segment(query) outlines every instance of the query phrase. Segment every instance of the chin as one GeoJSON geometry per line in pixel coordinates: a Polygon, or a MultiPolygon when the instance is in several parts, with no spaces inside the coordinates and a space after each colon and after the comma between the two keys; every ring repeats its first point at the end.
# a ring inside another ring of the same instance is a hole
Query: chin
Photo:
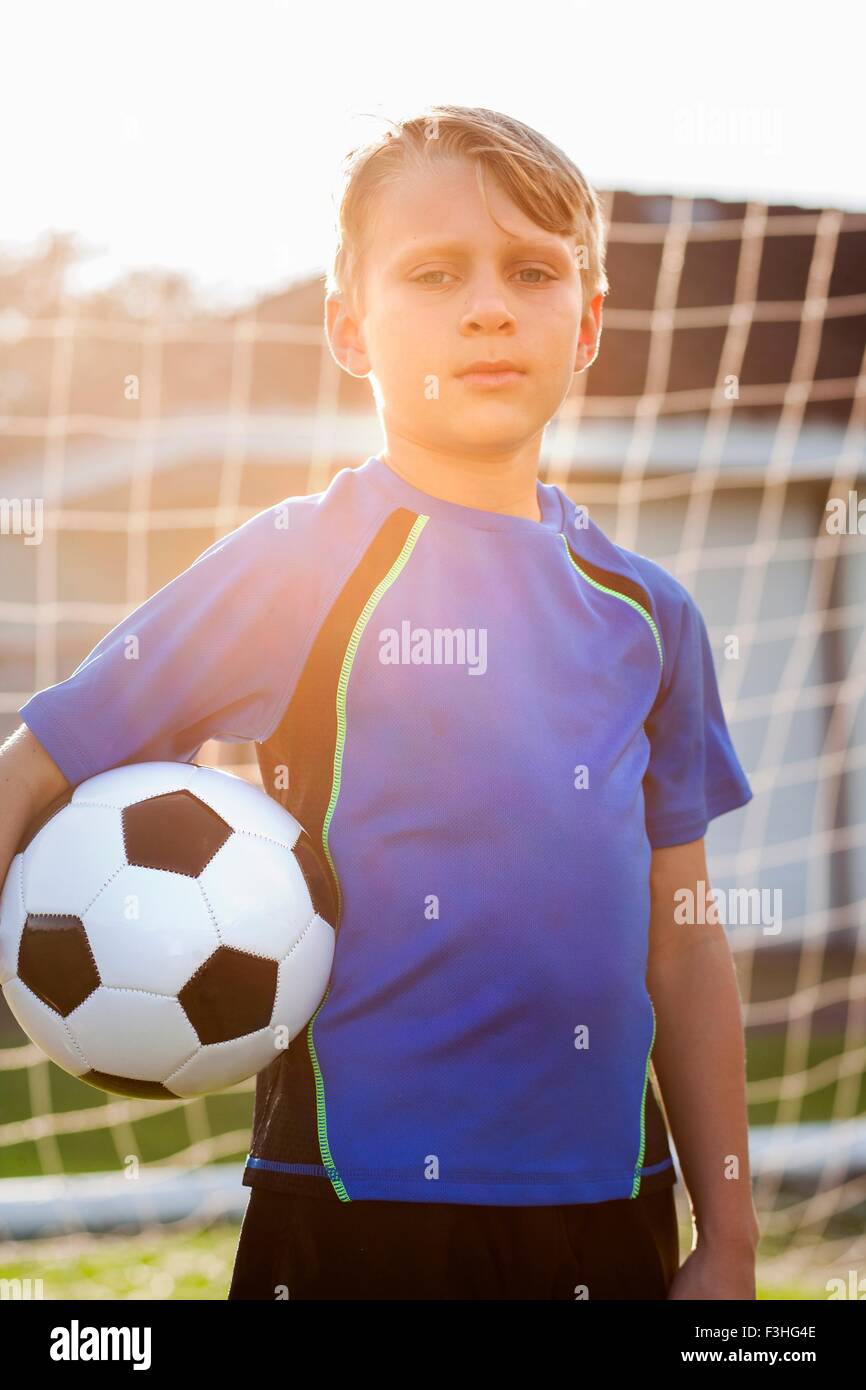
{"type": "Polygon", "coordinates": [[[500,433],[489,431],[468,431],[443,442],[444,447],[454,452],[470,455],[474,453],[510,454],[524,447],[532,435],[521,432],[517,435],[512,431],[500,433]]]}

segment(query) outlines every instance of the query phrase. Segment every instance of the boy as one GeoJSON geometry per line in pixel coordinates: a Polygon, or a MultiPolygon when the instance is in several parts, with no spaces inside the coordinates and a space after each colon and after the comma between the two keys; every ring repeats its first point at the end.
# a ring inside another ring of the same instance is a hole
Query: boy
{"type": "Polygon", "coordinates": [[[702,840],[710,818],[747,803],[752,793],[727,735],[704,620],[684,588],[655,563],[615,545],[537,472],[543,430],[598,349],[605,284],[602,218],[594,192],[560,149],[518,121],[484,109],[438,106],[399,127],[349,161],[326,313],[329,348],[343,369],[372,383],[386,446],[315,496],[285,499],[218,542],[100,643],[69,680],[35,695],[20,711],[31,733],[11,755],[27,812],[63,777],[71,784],[124,761],[193,758],[206,739],[254,740],[264,787],[305,826],[303,866],[318,910],[338,931],[329,988],[307,1029],[258,1076],[252,1141],[243,1181],[251,1188],[229,1298],[575,1299],[753,1298],[756,1225],[750,1190],[739,995],[724,929],[674,923],[674,891],[708,880],[702,840]],[[672,1159],[650,1075],[653,1060],[693,1206],[696,1245],[679,1270],[672,1159]],[[139,660],[123,661],[124,635],[138,635],[139,660]]]}

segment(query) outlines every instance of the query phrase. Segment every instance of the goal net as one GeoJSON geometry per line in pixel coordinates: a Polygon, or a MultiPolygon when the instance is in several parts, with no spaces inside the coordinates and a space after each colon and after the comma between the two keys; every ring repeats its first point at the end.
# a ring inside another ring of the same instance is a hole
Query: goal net
{"type": "MultiPolygon", "coordinates": [[[[866,971],[863,934],[866,897],[866,454],[866,213],[618,193],[605,195],[610,283],[600,352],[544,435],[541,477],[560,486],[617,543],[652,557],[688,586],[707,620],[728,727],[755,794],[748,806],[712,823],[707,838],[711,882],[725,906],[743,1003],[755,1200],[761,1223],[760,1274],[778,1284],[808,1278],[821,1297],[830,1279],[848,1280],[866,1257],[866,971]]],[[[368,383],[342,375],[329,356],[322,331],[322,281],[302,282],[233,313],[207,311],[176,275],[136,273],[103,294],[75,295],[66,286],[76,247],[59,237],[30,257],[3,258],[0,270],[0,738],[12,732],[29,694],[68,676],[101,637],[217,538],[284,496],[321,491],[339,468],[362,463],[382,444],[368,383]]],[[[48,1201],[60,1176],[183,1173],[199,1180],[203,1214],[219,1208],[212,1176],[225,1163],[236,1184],[249,1139],[254,1082],[194,1101],[150,1102],[105,1095],[63,1073],[25,1038],[0,1003],[0,1178],[40,1180],[48,1201]]],[[[259,780],[253,746],[210,742],[195,759],[259,780]]],[[[67,1230],[85,1221],[72,1184],[62,1187],[67,1230]]]]}

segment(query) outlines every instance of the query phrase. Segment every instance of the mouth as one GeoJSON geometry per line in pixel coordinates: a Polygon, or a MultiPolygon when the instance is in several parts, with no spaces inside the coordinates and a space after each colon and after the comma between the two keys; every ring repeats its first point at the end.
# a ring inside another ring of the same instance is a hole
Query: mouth
{"type": "Polygon", "coordinates": [[[463,372],[457,373],[458,379],[470,385],[491,388],[516,384],[524,378],[526,373],[509,362],[479,363],[473,364],[463,372]]]}

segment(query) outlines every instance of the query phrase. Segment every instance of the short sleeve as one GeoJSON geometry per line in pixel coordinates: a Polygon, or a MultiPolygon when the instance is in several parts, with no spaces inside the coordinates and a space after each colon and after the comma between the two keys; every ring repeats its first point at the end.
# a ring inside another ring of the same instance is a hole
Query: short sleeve
{"type": "Polygon", "coordinates": [[[661,687],[644,727],[650,743],[650,757],[643,781],[647,834],[652,848],[660,848],[702,839],[712,819],[747,803],[754,795],[733,746],[722,709],[710,643],[704,620],[693,599],[681,584],[676,584],[675,630],[666,647],[666,666],[661,687]]]}
{"type": "Polygon", "coordinates": [[[193,563],[108,632],[68,678],[38,692],[19,709],[20,716],[44,746],[72,786],[112,767],[139,761],[189,761],[209,738],[232,742],[265,737],[287,687],[297,649],[287,630],[287,604],[287,552],[294,538],[291,530],[279,528],[277,507],[258,514],[201,553],[193,563]]]}

